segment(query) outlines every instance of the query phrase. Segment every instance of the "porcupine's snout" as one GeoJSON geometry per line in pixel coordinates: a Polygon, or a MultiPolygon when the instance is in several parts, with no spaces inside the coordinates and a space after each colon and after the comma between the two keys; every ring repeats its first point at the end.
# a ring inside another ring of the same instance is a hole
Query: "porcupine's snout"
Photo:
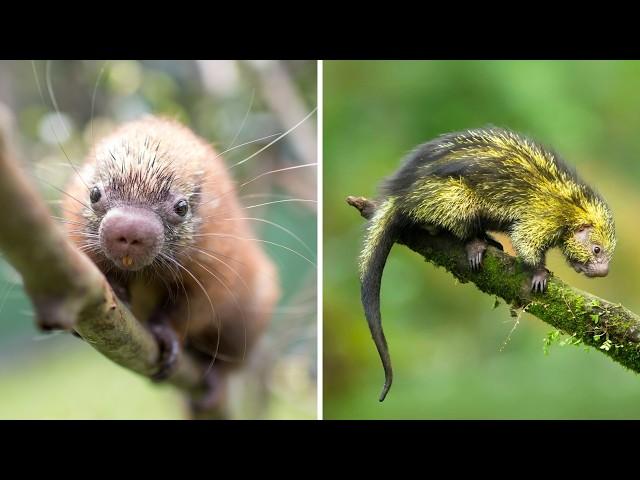
{"type": "Polygon", "coordinates": [[[148,209],[133,207],[118,207],[110,210],[103,219],[100,226],[100,243],[105,255],[121,270],[136,271],[150,265],[161,250],[164,242],[164,226],[158,215],[148,209]]]}
{"type": "Polygon", "coordinates": [[[572,262],[571,264],[575,271],[583,274],[588,277],[604,277],[608,275],[609,269],[609,261],[600,261],[598,262],[590,262],[585,264],[577,262],[572,262]]]}
{"type": "Polygon", "coordinates": [[[584,271],[584,274],[589,277],[603,277],[607,276],[609,270],[609,266],[608,262],[593,262],[588,265],[584,271]]]}

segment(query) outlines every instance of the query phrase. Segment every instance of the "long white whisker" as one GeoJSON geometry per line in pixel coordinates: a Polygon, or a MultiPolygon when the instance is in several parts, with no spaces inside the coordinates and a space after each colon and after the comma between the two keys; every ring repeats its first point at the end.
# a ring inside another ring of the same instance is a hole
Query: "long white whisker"
{"type": "MultiPolygon", "coordinates": [[[[89,188],[80,174],[75,165],[70,159],[59,138],[52,124],[50,124],[51,130],[55,137],[58,146],[66,158],[69,164],[73,169],[87,189],[88,191],[89,188]]],[[[68,136],[70,136],[64,125],[61,114],[57,106],[50,82],[50,61],[47,61],[46,68],[46,75],[49,92],[60,122],[63,126],[68,136]]],[[[38,76],[35,61],[31,61],[38,92],[43,104],[46,108],[46,104],[38,76]]]]}
{"type": "Polygon", "coordinates": [[[105,62],[102,67],[97,78],[96,83],[93,90],[91,103],[90,122],[90,128],[92,143],[94,143],[94,132],[93,128],[94,120],[94,112],[95,102],[97,91],[100,81],[108,63],[109,62],[105,62]]]}
{"type": "Polygon", "coordinates": [[[252,158],[256,156],[280,140],[293,131],[299,126],[303,123],[315,113],[318,107],[316,107],[306,116],[299,122],[267,145],[243,160],[229,167],[230,170],[246,162],[252,158]]]}
{"type": "Polygon", "coordinates": [[[182,289],[183,293],[184,293],[187,306],[187,321],[185,326],[184,335],[185,336],[182,340],[184,341],[188,333],[191,320],[191,311],[189,297],[187,293],[183,278],[179,270],[173,270],[173,264],[178,263],[178,262],[169,256],[161,252],[160,255],[160,260],[165,259],[164,263],[167,267],[173,274],[174,278],[182,289]],[[170,262],[166,262],[167,259],[170,262]]]}
{"type": "Polygon", "coordinates": [[[86,227],[88,225],[87,224],[75,221],[70,220],[63,217],[53,216],[55,215],[50,215],[50,219],[51,218],[65,224],[69,224],[78,226],[82,227],[86,227]]]}
{"type": "Polygon", "coordinates": [[[217,357],[220,343],[220,339],[222,334],[222,326],[221,319],[217,315],[214,308],[213,303],[209,295],[204,287],[200,281],[186,268],[178,262],[175,262],[175,266],[176,265],[187,273],[196,283],[205,295],[211,308],[211,310],[215,317],[218,321],[216,322],[214,318],[214,324],[216,324],[217,332],[218,332],[217,339],[216,348],[214,353],[213,358],[208,368],[206,374],[211,369],[217,357]]]}
{"type": "Polygon", "coordinates": [[[265,176],[275,173],[292,170],[302,168],[313,166],[317,166],[317,162],[313,162],[313,163],[298,165],[283,168],[269,171],[263,173],[244,183],[237,188],[241,188],[265,176]]]}
{"type": "MultiPolygon", "coordinates": [[[[225,258],[231,261],[233,261],[239,264],[239,265],[246,266],[246,264],[239,260],[231,256],[223,254],[222,253],[207,249],[205,249],[202,247],[197,247],[199,248],[210,252],[225,258]]],[[[185,245],[173,243],[168,243],[168,246],[181,248],[184,247],[191,247],[191,245],[185,245]]]]}
{"type": "Polygon", "coordinates": [[[250,292],[249,288],[242,276],[234,269],[228,264],[219,258],[209,251],[199,247],[191,246],[186,247],[191,248],[219,262],[226,266],[230,271],[234,273],[241,282],[248,292],[250,292]]]}
{"type": "Polygon", "coordinates": [[[57,208],[63,212],[66,212],[76,217],[79,213],[76,211],[72,210],[62,207],[63,202],[61,199],[59,200],[52,201],[46,202],[51,204],[58,205],[58,207],[57,208]]]}
{"type": "MultiPolygon", "coordinates": [[[[194,249],[203,253],[207,252],[216,256],[216,259],[224,264],[230,268],[234,273],[243,283],[249,292],[249,289],[244,280],[233,268],[219,258],[217,256],[220,256],[236,263],[246,268],[247,264],[235,258],[210,249],[189,245],[185,247],[194,249]]],[[[278,281],[270,272],[267,276],[276,282],[278,281]]]]}
{"type": "Polygon", "coordinates": [[[291,252],[300,257],[309,263],[315,268],[317,268],[316,264],[305,256],[295,250],[280,244],[273,242],[261,239],[249,238],[239,237],[234,235],[226,234],[212,233],[207,234],[202,234],[194,235],[194,237],[216,236],[232,238],[237,240],[241,240],[254,241],[268,244],[280,247],[291,252]]]}
{"type": "Polygon", "coordinates": [[[216,155],[216,158],[221,156],[229,152],[247,145],[254,143],[279,135],[279,133],[275,133],[277,134],[272,134],[249,141],[243,143],[227,149],[221,152],[216,155]]]}
{"type": "Polygon", "coordinates": [[[59,119],[61,125],[64,130],[67,137],[70,138],[70,133],[67,129],[65,124],[62,120],[62,116],[60,112],[54,92],[51,77],[51,60],[47,60],[45,65],[45,76],[46,84],[50,98],[59,119]]]}
{"type": "Polygon", "coordinates": [[[258,208],[258,207],[270,205],[282,203],[297,202],[302,202],[317,203],[317,200],[309,199],[288,198],[290,199],[285,199],[274,201],[262,203],[254,205],[246,206],[242,207],[245,209],[258,208]]]}
{"type": "Polygon", "coordinates": [[[232,188],[225,192],[210,200],[203,202],[202,205],[206,205],[214,201],[221,199],[227,195],[234,194],[241,188],[265,176],[275,173],[307,167],[311,166],[315,166],[318,164],[316,162],[308,164],[297,165],[280,169],[272,170],[265,172],[242,184],[237,188],[232,188]]]}
{"type": "Polygon", "coordinates": [[[33,174],[36,179],[48,185],[52,188],[74,200],[86,208],[90,210],[91,208],[86,204],[80,201],[80,200],[63,190],[49,182],[33,174]]]}
{"type": "Polygon", "coordinates": [[[315,255],[315,252],[298,236],[288,229],[281,225],[277,223],[264,219],[252,217],[243,217],[239,218],[226,218],[221,220],[247,220],[256,221],[268,224],[277,228],[287,233],[292,237],[302,244],[309,253],[313,256],[315,255]]]}
{"type": "Polygon", "coordinates": [[[234,303],[240,312],[242,317],[243,327],[244,341],[244,345],[242,359],[244,361],[246,355],[247,345],[247,325],[246,316],[238,301],[236,297],[227,285],[216,275],[201,263],[194,259],[191,259],[207,272],[211,274],[226,290],[232,298],[234,303]]]}
{"type": "Polygon", "coordinates": [[[252,95],[249,104],[249,106],[237,131],[235,135],[230,143],[231,146],[233,146],[238,137],[242,130],[248,118],[250,112],[252,108],[255,97],[256,89],[255,91],[255,87],[252,92],[252,95]]]}
{"type": "Polygon", "coordinates": [[[5,291],[1,302],[0,303],[0,313],[1,313],[7,300],[9,296],[12,292],[16,285],[15,283],[10,283],[5,291]]]}
{"type": "Polygon", "coordinates": [[[273,193],[254,193],[250,194],[246,194],[239,196],[239,200],[243,200],[251,198],[278,198],[283,199],[290,198],[289,196],[285,194],[273,193]]]}
{"type": "MultiPolygon", "coordinates": [[[[248,209],[280,203],[300,202],[304,203],[309,202],[313,203],[317,203],[317,200],[305,199],[292,198],[289,198],[278,201],[266,202],[259,204],[240,207],[243,209],[248,209]]],[[[226,210],[221,212],[216,212],[216,214],[201,218],[203,220],[212,219],[216,219],[226,214],[226,210]]]]}

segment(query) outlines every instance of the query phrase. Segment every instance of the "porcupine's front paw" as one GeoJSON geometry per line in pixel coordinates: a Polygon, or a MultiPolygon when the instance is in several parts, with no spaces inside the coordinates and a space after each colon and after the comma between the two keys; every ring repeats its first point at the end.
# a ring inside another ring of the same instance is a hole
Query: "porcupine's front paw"
{"type": "Polygon", "coordinates": [[[488,245],[486,241],[476,238],[466,243],[465,248],[466,248],[467,256],[471,270],[476,271],[480,269],[482,262],[483,257],[488,245]]]}
{"type": "Polygon", "coordinates": [[[545,267],[541,267],[534,270],[531,283],[531,291],[535,293],[537,292],[542,293],[546,290],[549,275],[549,271],[545,267]]]}
{"type": "Polygon", "coordinates": [[[151,323],[150,329],[158,344],[160,352],[158,363],[158,369],[156,373],[151,376],[152,380],[157,382],[164,380],[170,376],[175,367],[180,347],[176,333],[167,323],[151,323]]]}

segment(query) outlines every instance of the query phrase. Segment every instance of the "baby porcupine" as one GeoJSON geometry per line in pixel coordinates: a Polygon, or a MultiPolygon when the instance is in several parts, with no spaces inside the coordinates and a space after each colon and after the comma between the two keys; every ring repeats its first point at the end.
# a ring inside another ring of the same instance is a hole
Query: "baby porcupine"
{"type": "Polygon", "coordinates": [[[444,229],[465,242],[471,270],[480,268],[487,245],[487,231],[500,231],[509,235],[517,255],[533,272],[531,287],[533,291],[544,292],[549,274],[545,268],[545,253],[551,248],[558,246],[574,269],[590,277],[606,276],[616,242],[613,217],[604,200],[552,151],[521,135],[505,129],[490,127],[446,134],[416,148],[406,159],[400,169],[382,185],[383,198],[370,222],[360,260],[361,295],[366,317],[385,370],[385,384],[379,401],[383,401],[392,383],[392,370],[387,346],[381,323],[379,292],[382,273],[388,254],[400,231],[410,225],[422,225],[432,230],[444,229]]]}
{"type": "Polygon", "coordinates": [[[173,373],[178,351],[186,349],[206,367],[206,393],[192,402],[195,411],[227,410],[227,387],[229,374],[243,367],[266,328],[279,295],[279,284],[276,268],[259,244],[255,241],[228,168],[218,153],[205,141],[188,128],[175,121],[151,116],[146,116],[122,125],[94,145],[79,173],[72,178],[63,201],[63,210],[69,236],[101,269],[120,298],[128,304],[134,315],[148,326],[157,339],[161,353],[155,379],[165,379],[173,373]]]}

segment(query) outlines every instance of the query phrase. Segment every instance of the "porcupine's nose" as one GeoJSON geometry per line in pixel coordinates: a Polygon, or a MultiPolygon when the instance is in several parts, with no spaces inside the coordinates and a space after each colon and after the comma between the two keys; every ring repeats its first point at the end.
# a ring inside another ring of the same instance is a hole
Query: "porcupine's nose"
{"type": "Polygon", "coordinates": [[[161,249],[164,239],[164,228],[162,222],[158,216],[150,210],[136,207],[118,207],[110,210],[102,220],[100,228],[100,242],[106,256],[119,268],[132,271],[139,270],[152,263],[154,259],[161,249]]]}
{"type": "Polygon", "coordinates": [[[607,276],[609,271],[609,267],[608,263],[600,263],[595,265],[591,268],[589,273],[588,276],[593,277],[603,277],[607,276]]]}

